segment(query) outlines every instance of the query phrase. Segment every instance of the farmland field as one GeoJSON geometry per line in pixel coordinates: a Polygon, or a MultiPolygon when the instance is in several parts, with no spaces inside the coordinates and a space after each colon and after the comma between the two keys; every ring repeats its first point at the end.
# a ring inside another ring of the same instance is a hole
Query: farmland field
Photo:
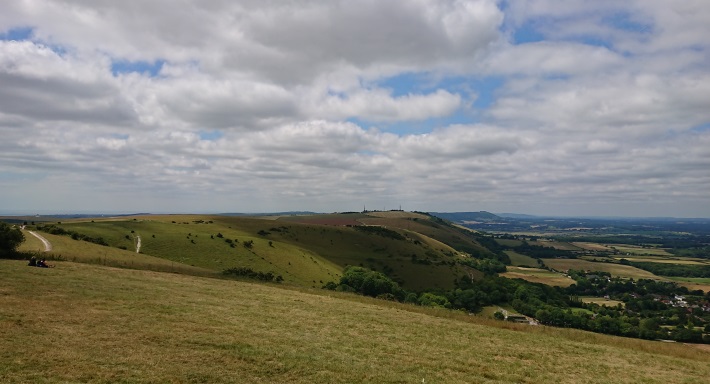
{"type": "Polygon", "coordinates": [[[593,303],[602,306],[616,307],[618,305],[625,306],[624,302],[616,300],[608,299],[601,297],[593,297],[589,296],[591,297],[581,297],[582,302],[587,303],[593,303]]]}
{"type": "Polygon", "coordinates": [[[399,382],[496,383],[500,382],[557,383],[704,383],[710,375],[710,353],[691,346],[613,337],[572,330],[498,322],[445,310],[434,310],[322,290],[291,290],[275,286],[65,262],[52,269],[28,268],[23,261],[0,260],[0,269],[6,272],[0,282],[0,381],[4,383],[47,382],[245,382],[334,383],[399,382]]]}
{"type": "Polygon", "coordinates": [[[622,253],[627,253],[636,255],[661,256],[674,256],[664,249],[652,248],[645,248],[638,246],[623,244],[610,244],[607,246],[613,250],[616,250],[622,253]]]}
{"type": "Polygon", "coordinates": [[[690,265],[710,265],[710,260],[693,258],[671,257],[647,256],[638,256],[630,255],[628,256],[617,256],[613,258],[616,260],[626,259],[633,262],[649,262],[669,264],[690,265]]]}
{"type": "Polygon", "coordinates": [[[513,266],[524,266],[533,267],[538,265],[538,260],[534,258],[518,253],[514,251],[504,251],[509,257],[513,266]]]}
{"type": "Polygon", "coordinates": [[[667,279],[677,282],[680,285],[686,287],[691,290],[701,290],[705,292],[710,292],[710,278],[700,278],[678,277],[667,277],[667,279]]]}
{"type": "Polygon", "coordinates": [[[558,286],[565,287],[575,283],[574,280],[559,273],[549,271],[544,269],[519,267],[508,267],[506,272],[500,275],[507,278],[517,278],[532,282],[545,284],[553,286],[558,286]]]}
{"type": "Polygon", "coordinates": [[[553,241],[545,241],[539,240],[541,241],[536,241],[530,242],[531,245],[535,245],[554,248],[559,250],[574,251],[579,251],[580,247],[577,246],[572,243],[567,242],[553,241]]]}
{"type": "Polygon", "coordinates": [[[638,279],[647,279],[664,280],[664,279],[646,271],[634,267],[612,263],[594,262],[578,259],[545,259],[544,262],[547,266],[559,271],[565,271],[570,269],[592,271],[596,271],[607,272],[616,277],[622,277],[638,279]]]}

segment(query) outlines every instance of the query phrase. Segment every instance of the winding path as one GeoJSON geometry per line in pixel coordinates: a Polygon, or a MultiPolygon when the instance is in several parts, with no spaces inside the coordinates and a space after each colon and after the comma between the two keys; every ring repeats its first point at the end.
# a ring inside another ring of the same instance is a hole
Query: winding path
{"type": "Polygon", "coordinates": [[[52,250],[52,246],[50,242],[45,238],[37,233],[33,231],[28,230],[27,232],[39,239],[44,245],[44,252],[49,252],[52,250]]]}
{"type": "Polygon", "coordinates": [[[141,243],[141,239],[140,235],[137,235],[135,236],[136,240],[136,253],[140,253],[141,243]]]}

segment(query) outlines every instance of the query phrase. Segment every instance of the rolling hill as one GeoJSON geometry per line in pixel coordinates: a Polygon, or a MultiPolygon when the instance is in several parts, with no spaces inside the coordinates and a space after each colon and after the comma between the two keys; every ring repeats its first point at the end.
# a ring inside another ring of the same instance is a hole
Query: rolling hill
{"type": "Polygon", "coordinates": [[[288,283],[317,288],[330,281],[337,282],[344,268],[349,265],[360,266],[383,272],[406,288],[413,290],[436,288],[450,289],[461,276],[481,276],[481,273],[461,262],[473,257],[496,257],[478,242],[476,233],[451,225],[441,219],[423,214],[398,211],[318,215],[295,215],[252,217],[213,215],[148,215],[94,219],[82,218],[50,223],[38,223],[37,227],[61,245],[51,253],[58,258],[81,261],[103,260],[105,264],[114,259],[113,265],[131,267],[129,262],[158,265],[157,259],[168,261],[170,265],[218,273],[228,268],[247,268],[280,276],[288,283]],[[102,246],[74,238],[108,245],[102,246]],[[154,258],[151,262],[144,260],[146,256],[154,258]],[[140,253],[135,253],[140,242],[140,253]]]}

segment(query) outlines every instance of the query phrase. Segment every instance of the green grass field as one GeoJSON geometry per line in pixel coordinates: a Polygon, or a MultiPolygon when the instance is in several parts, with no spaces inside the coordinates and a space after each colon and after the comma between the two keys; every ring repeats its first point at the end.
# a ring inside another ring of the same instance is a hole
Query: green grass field
{"type": "Polygon", "coordinates": [[[125,382],[194,382],[371,383],[376,382],[409,383],[550,383],[706,383],[710,373],[710,353],[696,347],[606,336],[573,330],[510,324],[443,310],[433,310],[328,291],[292,290],[281,287],[191,276],[63,262],[51,269],[30,268],[22,261],[0,260],[0,357],[0,383],[125,382]]]}
{"type": "Polygon", "coordinates": [[[509,257],[513,266],[520,266],[537,267],[538,263],[537,259],[518,253],[514,251],[508,250],[509,251],[504,251],[509,257]]]}

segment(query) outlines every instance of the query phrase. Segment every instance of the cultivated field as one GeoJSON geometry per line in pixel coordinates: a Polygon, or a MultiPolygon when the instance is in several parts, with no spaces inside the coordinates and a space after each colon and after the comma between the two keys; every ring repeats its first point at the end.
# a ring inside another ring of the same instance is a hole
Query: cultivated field
{"type": "Polygon", "coordinates": [[[506,272],[499,275],[509,278],[517,278],[536,283],[540,283],[555,286],[566,287],[576,282],[574,280],[559,273],[549,271],[544,269],[509,266],[506,272]]]}
{"type": "Polygon", "coordinates": [[[677,277],[667,277],[667,279],[677,282],[679,285],[684,286],[691,290],[701,290],[705,292],[710,292],[710,278],[699,278],[677,277]]]}
{"type": "Polygon", "coordinates": [[[608,246],[611,250],[615,250],[620,252],[623,254],[637,255],[648,256],[661,256],[672,257],[674,254],[668,253],[666,249],[652,248],[644,248],[639,246],[623,244],[609,244],[608,246]]]}
{"type": "Polygon", "coordinates": [[[612,337],[573,330],[510,324],[443,310],[433,310],[326,291],[295,291],[273,286],[198,277],[62,262],[52,269],[30,268],[21,261],[0,260],[3,277],[0,281],[0,381],[4,383],[114,382],[371,383],[505,383],[706,383],[710,373],[710,352],[690,346],[612,337]]]}
{"type": "Polygon", "coordinates": [[[621,301],[603,298],[601,297],[593,297],[589,296],[591,297],[581,297],[581,301],[585,303],[593,303],[602,306],[615,307],[618,305],[625,306],[625,303],[621,301]]]}
{"type": "Polygon", "coordinates": [[[651,273],[640,269],[629,266],[612,263],[596,262],[578,259],[543,259],[544,263],[549,267],[559,271],[566,271],[570,269],[578,270],[607,272],[614,276],[638,279],[649,279],[662,280],[664,279],[651,273]]]}
{"type": "Polygon", "coordinates": [[[581,250],[579,247],[574,245],[573,243],[556,241],[545,241],[539,240],[541,241],[534,241],[529,243],[532,245],[536,245],[546,247],[554,248],[560,250],[573,251],[577,251],[581,250]]]}
{"type": "Polygon", "coordinates": [[[533,267],[538,265],[537,259],[509,250],[510,251],[504,251],[509,257],[513,266],[524,266],[533,267]]]}
{"type": "Polygon", "coordinates": [[[617,256],[613,258],[616,260],[626,259],[635,262],[649,262],[669,264],[692,265],[710,265],[710,260],[705,259],[689,258],[684,258],[675,256],[673,257],[647,256],[639,256],[630,255],[626,256],[617,256]]]}

